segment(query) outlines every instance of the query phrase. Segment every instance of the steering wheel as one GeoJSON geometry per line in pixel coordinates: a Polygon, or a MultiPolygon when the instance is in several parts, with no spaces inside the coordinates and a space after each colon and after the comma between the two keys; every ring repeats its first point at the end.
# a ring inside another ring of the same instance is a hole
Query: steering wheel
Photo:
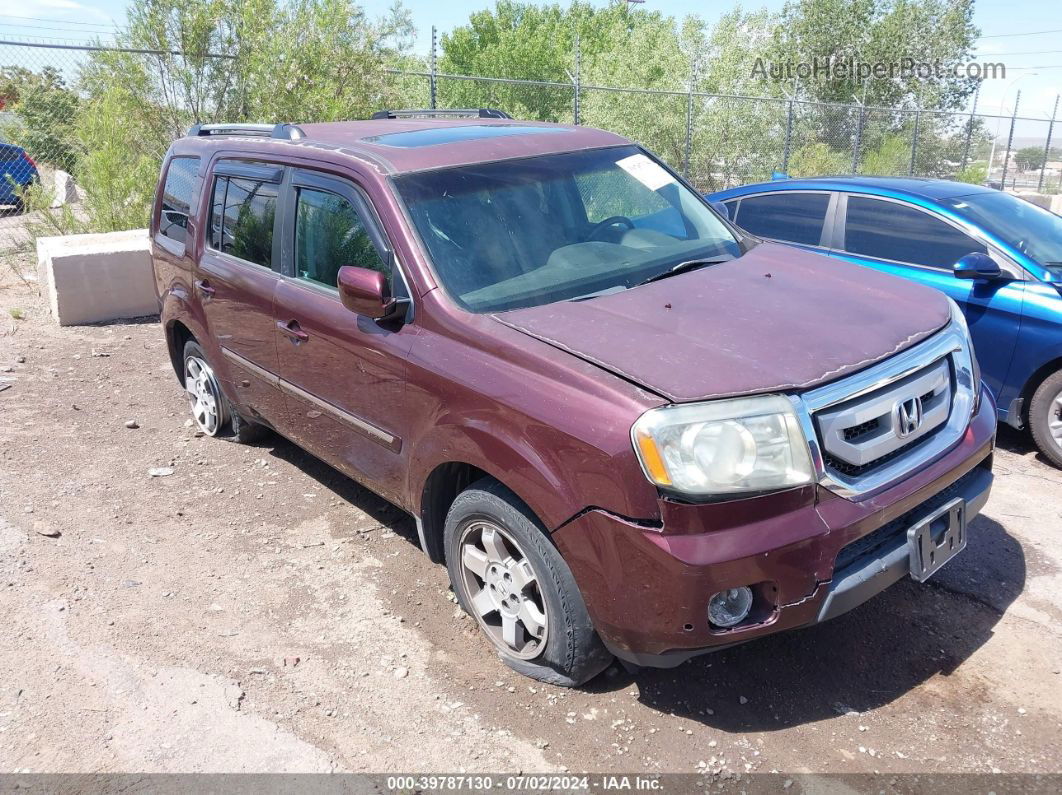
{"type": "Polygon", "coordinates": [[[616,215],[607,218],[594,225],[586,237],[587,242],[594,239],[597,234],[607,228],[613,226],[620,224],[627,226],[628,229],[634,229],[635,225],[627,216],[616,215]]]}

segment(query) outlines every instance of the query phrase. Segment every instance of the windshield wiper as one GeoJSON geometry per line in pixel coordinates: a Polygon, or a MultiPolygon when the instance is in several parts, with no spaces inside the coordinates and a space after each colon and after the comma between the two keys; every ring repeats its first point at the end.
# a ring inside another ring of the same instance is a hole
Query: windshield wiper
{"type": "Polygon", "coordinates": [[[735,258],[729,255],[719,257],[694,259],[678,263],[667,270],[653,275],[639,282],[635,286],[640,286],[694,270],[705,266],[723,263],[735,258]]]}

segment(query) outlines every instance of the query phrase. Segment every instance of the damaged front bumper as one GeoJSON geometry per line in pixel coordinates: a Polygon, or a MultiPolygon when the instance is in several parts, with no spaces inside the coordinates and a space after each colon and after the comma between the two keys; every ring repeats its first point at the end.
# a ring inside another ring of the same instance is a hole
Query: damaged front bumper
{"type": "Polygon", "coordinates": [[[856,502],[811,485],[767,496],[703,505],[692,505],[661,500],[663,527],[649,527],[594,509],[558,529],[552,536],[576,578],[599,635],[615,656],[639,666],[672,667],[690,658],[785,630],[811,625],[844,614],[910,573],[908,529],[951,503],[960,502],[967,523],[985,506],[992,483],[991,463],[995,429],[994,405],[985,399],[959,444],[940,458],[885,491],[856,502]],[[725,630],[709,624],[706,605],[715,592],[744,585],[752,588],[754,599],[750,615],[736,626],[725,630]]]}

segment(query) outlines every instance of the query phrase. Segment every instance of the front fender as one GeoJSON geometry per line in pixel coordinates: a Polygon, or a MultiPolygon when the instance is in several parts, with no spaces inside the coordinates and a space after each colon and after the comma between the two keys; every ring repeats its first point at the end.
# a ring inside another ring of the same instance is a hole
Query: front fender
{"type": "MultiPolygon", "coordinates": [[[[422,502],[424,487],[431,473],[440,465],[450,463],[468,464],[485,472],[507,486],[521,498],[550,531],[554,529],[585,507],[585,499],[576,494],[569,478],[563,476],[555,456],[544,455],[539,451],[551,449],[534,443],[527,438],[507,434],[495,424],[488,427],[474,418],[449,415],[441,418],[425,436],[418,440],[410,454],[409,485],[408,492],[417,515],[423,515],[422,502]]],[[[551,429],[540,429],[548,434],[551,429]]]]}
{"type": "Polygon", "coordinates": [[[1006,382],[997,397],[1001,415],[1000,419],[1011,424],[1021,423],[1020,417],[1013,417],[1009,414],[1020,398],[1031,399],[1031,391],[1042,379],[1062,366],[1062,298],[1053,286],[1041,283],[1029,283],[1026,288],[1021,327],[1006,382]]]}

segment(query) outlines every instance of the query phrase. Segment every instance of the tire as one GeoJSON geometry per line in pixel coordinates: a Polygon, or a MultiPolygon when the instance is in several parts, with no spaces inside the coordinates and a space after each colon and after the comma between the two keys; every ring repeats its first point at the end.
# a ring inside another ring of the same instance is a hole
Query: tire
{"type": "Polygon", "coordinates": [[[229,401],[228,405],[230,420],[230,428],[232,436],[240,443],[249,444],[258,442],[268,437],[271,433],[271,429],[259,423],[246,419],[229,401]]]}
{"type": "Polygon", "coordinates": [[[1056,467],[1062,468],[1062,369],[1047,377],[1037,388],[1029,405],[1028,422],[1033,439],[1040,452],[1056,467]]]}
{"type": "Polygon", "coordinates": [[[607,667],[613,658],[597,636],[571,571],[527,506],[507,488],[491,478],[483,478],[457,496],[445,519],[444,540],[447,568],[459,605],[474,618],[507,666],[524,675],[553,685],[576,687],[590,680],[607,667]]]}
{"type": "Polygon", "coordinates": [[[195,424],[202,433],[209,436],[231,435],[243,443],[255,442],[267,435],[268,429],[243,417],[228,400],[220,388],[220,384],[201,347],[197,342],[189,340],[185,345],[182,358],[184,373],[185,391],[188,396],[195,424]]]}

